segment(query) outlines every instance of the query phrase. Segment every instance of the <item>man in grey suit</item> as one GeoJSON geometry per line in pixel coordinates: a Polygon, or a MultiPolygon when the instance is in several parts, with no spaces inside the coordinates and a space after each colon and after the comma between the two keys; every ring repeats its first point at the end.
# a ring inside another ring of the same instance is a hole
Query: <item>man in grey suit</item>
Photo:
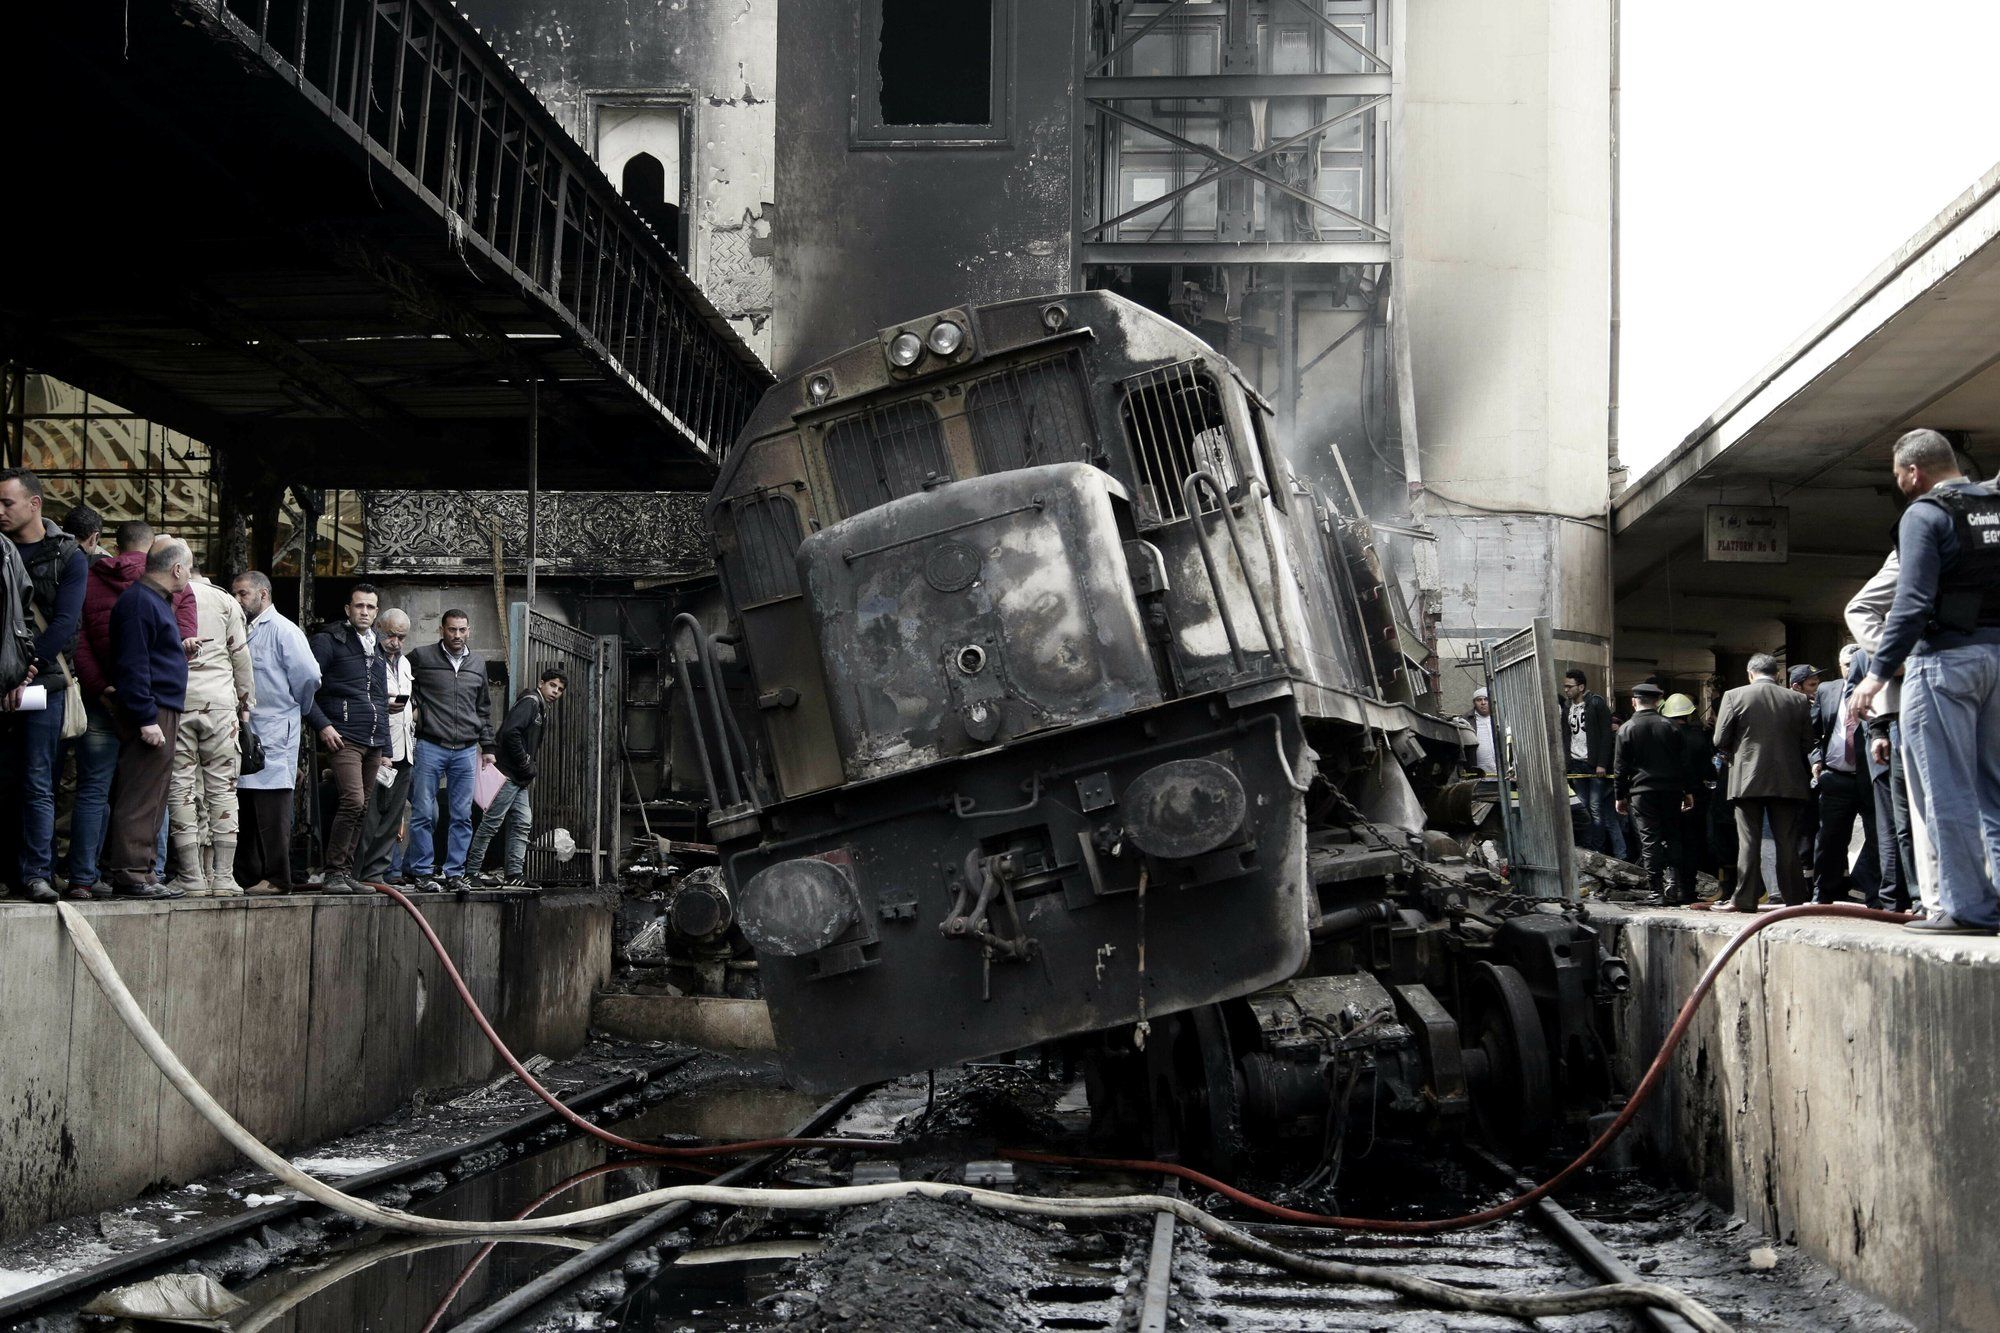
{"type": "Polygon", "coordinates": [[[1727,798],[1732,802],[1738,838],[1738,885],[1731,904],[1739,912],[1755,912],[1762,897],[1761,838],[1764,821],[1768,818],[1776,850],[1778,889],[1787,906],[1807,901],[1807,887],[1797,839],[1798,822],[1811,791],[1809,766],[1814,745],[1811,701],[1777,681],[1777,660],[1760,652],[1749,659],[1748,684],[1726,692],[1719,706],[1713,739],[1717,751],[1728,760],[1727,798]]]}

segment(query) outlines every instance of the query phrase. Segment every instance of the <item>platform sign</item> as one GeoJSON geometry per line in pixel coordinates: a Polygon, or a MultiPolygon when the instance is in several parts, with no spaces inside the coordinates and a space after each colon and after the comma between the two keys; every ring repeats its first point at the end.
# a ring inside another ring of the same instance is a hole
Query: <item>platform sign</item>
{"type": "Polygon", "coordinates": [[[1787,563],[1788,557],[1789,509],[1782,506],[1710,505],[1706,507],[1706,537],[1705,560],[1718,563],[1787,563]]]}

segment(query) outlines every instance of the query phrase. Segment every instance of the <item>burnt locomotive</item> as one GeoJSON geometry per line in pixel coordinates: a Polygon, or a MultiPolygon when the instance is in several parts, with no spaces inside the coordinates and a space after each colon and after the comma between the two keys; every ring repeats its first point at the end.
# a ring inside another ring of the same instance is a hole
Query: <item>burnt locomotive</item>
{"type": "Polygon", "coordinates": [[[1560,1092],[1602,1090],[1599,1008],[1617,980],[1587,922],[1511,899],[1496,878],[1426,861],[1425,811],[1458,776],[1465,740],[1457,725],[1416,709],[1369,526],[1352,492],[1329,499],[1295,476],[1272,438],[1271,408],[1228,362],[1176,324],[1103,291],[946,310],[896,326],[770,389],[727,459],[709,503],[730,623],[715,637],[684,615],[676,648],[714,807],[710,817],[736,919],[756,951],[775,1030],[789,1067],[808,1084],[841,1086],[1060,1040],[1088,1054],[1094,1109],[1106,1128],[1226,1165],[1245,1145],[1314,1129],[1360,1096],[1422,1128],[1450,1132],[1479,1104],[1505,1125],[1541,1125],[1560,1092]],[[744,689],[720,688],[730,661],[748,673],[744,689]]]}

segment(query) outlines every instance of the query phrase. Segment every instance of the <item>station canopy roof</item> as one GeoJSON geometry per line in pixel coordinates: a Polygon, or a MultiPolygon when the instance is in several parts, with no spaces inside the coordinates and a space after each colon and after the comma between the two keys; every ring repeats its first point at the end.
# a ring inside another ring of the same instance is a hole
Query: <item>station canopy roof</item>
{"type": "Polygon", "coordinates": [[[1727,618],[1838,620],[1849,597],[1887,555],[1899,509],[1889,471],[1893,442],[1903,432],[1923,425],[1949,432],[1989,478],[2000,460],[2000,169],[1994,168],[1888,259],[1835,309],[1734,395],[1656,466],[1615,498],[1611,512],[1622,658],[1629,625],[1663,629],[1658,605],[1669,589],[1681,631],[1727,618]],[[1789,557],[1783,565],[1707,562],[1704,519],[1710,505],[1781,506],[1788,510],[1789,557]]]}

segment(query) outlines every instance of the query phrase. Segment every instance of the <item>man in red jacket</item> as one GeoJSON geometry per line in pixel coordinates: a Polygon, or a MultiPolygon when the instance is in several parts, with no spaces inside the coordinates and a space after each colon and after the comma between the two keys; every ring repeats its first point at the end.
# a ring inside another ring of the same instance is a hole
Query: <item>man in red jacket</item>
{"type": "MultiPolygon", "coordinates": [[[[119,739],[112,718],[109,677],[104,664],[111,660],[110,615],[120,595],[142,577],[155,534],[149,524],[137,520],[120,523],[114,533],[118,554],[92,563],[86,586],[82,629],[75,652],[78,677],[84,691],[90,725],[88,732],[75,740],[76,785],[67,873],[70,898],[110,897],[109,887],[100,883],[99,859],[107,831],[111,787],[119,750],[119,739]]],[[[184,642],[197,636],[192,596],[184,589],[174,599],[175,617],[184,642]]]]}

